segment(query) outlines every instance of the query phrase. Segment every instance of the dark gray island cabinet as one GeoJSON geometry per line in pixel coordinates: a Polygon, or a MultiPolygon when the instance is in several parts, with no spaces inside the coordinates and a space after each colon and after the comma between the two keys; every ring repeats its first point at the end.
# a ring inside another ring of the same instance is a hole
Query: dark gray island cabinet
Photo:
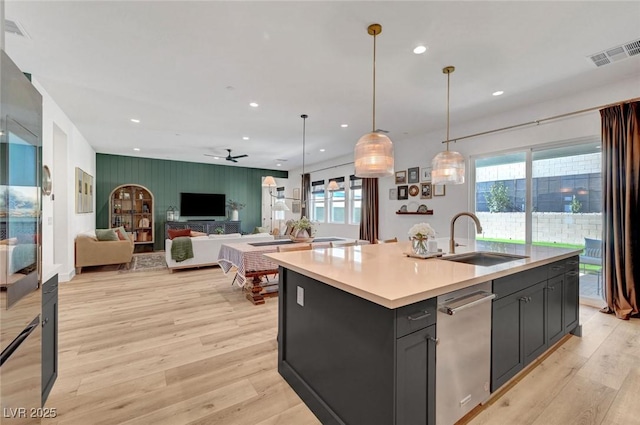
{"type": "Polygon", "coordinates": [[[436,298],[394,309],[390,309],[322,283],[288,269],[280,269],[279,319],[279,353],[278,370],[323,424],[413,425],[420,424],[435,424],[435,394],[436,298]]]}
{"type": "Polygon", "coordinates": [[[492,322],[492,346],[491,391],[495,391],[568,333],[580,334],[578,303],[579,302],[578,271],[579,261],[578,256],[494,280],[492,288],[497,298],[493,301],[492,322]]]}
{"type": "MultiPolygon", "coordinates": [[[[280,267],[280,281],[278,338],[279,348],[278,371],[323,424],[378,425],[433,425],[436,420],[436,354],[437,346],[436,317],[437,301],[435,297],[397,308],[388,308],[285,267],[280,267]]],[[[569,332],[579,333],[578,312],[577,256],[494,279],[493,292],[497,294],[492,306],[492,323],[491,392],[497,389],[569,332]]]]}

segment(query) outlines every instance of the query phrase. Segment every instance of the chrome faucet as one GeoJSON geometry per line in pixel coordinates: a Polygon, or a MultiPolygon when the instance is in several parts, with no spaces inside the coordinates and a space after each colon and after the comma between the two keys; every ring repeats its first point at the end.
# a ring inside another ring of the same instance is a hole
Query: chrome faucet
{"type": "Polygon", "coordinates": [[[455,221],[460,217],[466,215],[474,220],[476,226],[477,234],[480,234],[482,231],[482,227],[480,222],[477,216],[470,212],[461,212],[453,217],[451,221],[450,228],[450,246],[449,253],[455,253],[455,248],[456,244],[454,238],[454,229],[455,221]]]}

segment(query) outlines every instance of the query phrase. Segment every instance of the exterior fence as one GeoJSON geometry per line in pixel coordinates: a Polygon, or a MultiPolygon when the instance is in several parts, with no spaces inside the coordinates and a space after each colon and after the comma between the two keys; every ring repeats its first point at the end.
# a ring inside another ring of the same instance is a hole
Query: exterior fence
{"type": "MultiPolygon", "coordinates": [[[[602,213],[568,213],[534,212],[532,216],[533,232],[532,237],[534,242],[551,242],[584,245],[584,238],[602,239],[602,213]]],[[[478,212],[476,213],[483,227],[482,237],[487,238],[525,240],[525,213],[500,213],[478,212]]]]}

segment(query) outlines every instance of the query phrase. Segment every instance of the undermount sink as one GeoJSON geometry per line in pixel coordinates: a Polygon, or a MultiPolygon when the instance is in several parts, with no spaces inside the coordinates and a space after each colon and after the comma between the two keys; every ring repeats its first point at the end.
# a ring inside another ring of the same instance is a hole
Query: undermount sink
{"type": "Polygon", "coordinates": [[[480,266],[492,266],[503,263],[517,260],[527,258],[527,256],[489,252],[473,252],[469,253],[465,253],[441,258],[444,260],[465,263],[480,266]]]}

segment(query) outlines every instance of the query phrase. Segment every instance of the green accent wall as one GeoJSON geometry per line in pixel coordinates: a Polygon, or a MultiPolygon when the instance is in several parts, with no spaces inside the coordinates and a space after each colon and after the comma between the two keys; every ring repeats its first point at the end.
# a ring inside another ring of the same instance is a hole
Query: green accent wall
{"type": "MultiPolygon", "coordinates": [[[[263,176],[288,177],[288,171],[260,169],[133,157],[103,154],[96,154],[96,228],[107,228],[109,224],[109,195],[115,187],[125,184],[136,184],[144,186],[153,193],[155,202],[154,209],[154,229],[155,233],[154,250],[164,250],[164,227],[166,219],[166,210],[171,206],[180,208],[180,192],[225,194],[227,200],[232,199],[247,205],[239,213],[243,232],[250,232],[257,226],[262,226],[261,217],[262,191],[261,182],[263,176]]],[[[216,217],[217,221],[224,219],[216,217]]]]}

